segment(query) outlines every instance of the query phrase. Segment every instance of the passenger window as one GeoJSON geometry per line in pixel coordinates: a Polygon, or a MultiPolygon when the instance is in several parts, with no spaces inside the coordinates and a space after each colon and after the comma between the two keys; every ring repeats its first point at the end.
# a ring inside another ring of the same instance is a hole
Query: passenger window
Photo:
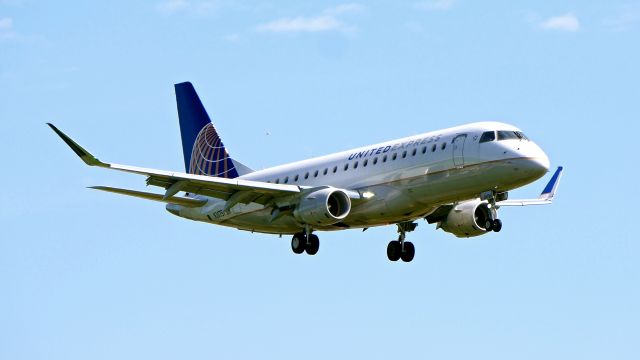
{"type": "Polygon", "coordinates": [[[276,182],[274,183],[279,184],[280,181],[279,178],[274,181],[276,182]]]}
{"type": "Polygon", "coordinates": [[[422,154],[425,154],[427,150],[427,147],[425,146],[423,146],[422,150],[422,154]]]}
{"type": "Polygon", "coordinates": [[[285,176],[284,183],[287,184],[289,180],[289,179],[288,175],[286,178],[285,176]]]}
{"type": "Polygon", "coordinates": [[[431,151],[434,152],[436,151],[436,145],[435,143],[432,147],[431,151]]]}
{"type": "Polygon", "coordinates": [[[307,172],[304,177],[306,179],[310,178],[309,177],[309,172],[307,172]]]}
{"type": "Polygon", "coordinates": [[[296,174],[294,180],[294,182],[297,182],[299,178],[298,174],[296,174]]]}
{"type": "Polygon", "coordinates": [[[327,175],[328,171],[328,168],[325,168],[323,172],[323,175],[327,175]]]}
{"type": "Polygon", "coordinates": [[[317,169],[314,173],[314,177],[317,177],[318,175],[318,171],[317,169]]]}
{"type": "Polygon", "coordinates": [[[484,132],[480,138],[479,143],[481,143],[493,141],[495,140],[495,132],[493,131],[486,131],[488,132],[484,132]]]}
{"type": "Polygon", "coordinates": [[[336,173],[337,171],[337,166],[334,166],[333,171],[333,173],[336,173]]]}
{"type": "Polygon", "coordinates": [[[407,152],[408,151],[403,151],[402,156],[402,158],[406,158],[407,152]]]}
{"type": "Polygon", "coordinates": [[[392,156],[392,160],[396,160],[397,156],[397,153],[394,153],[392,156]]]}
{"type": "Polygon", "coordinates": [[[349,164],[348,163],[344,165],[344,171],[347,171],[349,167],[349,164]]]}
{"type": "Polygon", "coordinates": [[[383,162],[386,162],[387,160],[387,155],[384,155],[383,158],[383,162]]]}
{"type": "Polygon", "coordinates": [[[442,142],[441,149],[444,150],[445,150],[447,144],[445,141],[443,144],[442,142]]]}
{"type": "Polygon", "coordinates": [[[364,160],[363,165],[363,167],[366,167],[368,163],[368,160],[364,160]]]}
{"type": "Polygon", "coordinates": [[[378,161],[378,159],[376,156],[373,160],[373,165],[376,165],[378,161]]]}
{"type": "Polygon", "coordinates": [[[358,162],[357,160],[354,164],[353,168],[356,169],[358,166],[358,162]]]}
{"type": "Polygon", "coordinates": [[[414,149],[412,152],[412,156],[415,156],[417,152],[417,149],[414,149]]]}

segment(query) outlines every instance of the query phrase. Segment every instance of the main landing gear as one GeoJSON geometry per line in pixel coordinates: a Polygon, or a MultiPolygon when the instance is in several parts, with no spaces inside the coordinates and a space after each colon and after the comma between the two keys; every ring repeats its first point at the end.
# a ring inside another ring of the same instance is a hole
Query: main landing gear
{"type": "Polygon", "coordinates": [[[307,255],[314,255],[318,252],[320,244],[319,239],[317,235],[313,234],[309,231],[307,231],[294,234],[292,239],[291,244],[292,249],[295,254],[300,254],[306,251],[307,255]]]}
{"type": "Polygon", "coordinates": [[[502,228],[502,222],[501,220],[496,218],[497,219],[490,220],[492,219],[487,220],[485,227],[486,231],[489,232],[493,231],[494,232],[500,232],[502,228]]]}
{"type": "Polygon", "coordinates": [[[415,255],[415,248],[412,242],[405,241],[406,233],[415,230],[418,223],[410,222],[397,223],[399,236],[398,240],[389,242],[387,249],[387,256],[390,261],[397,261],[401,259],[405,262],[411,262],[415,255]]]}

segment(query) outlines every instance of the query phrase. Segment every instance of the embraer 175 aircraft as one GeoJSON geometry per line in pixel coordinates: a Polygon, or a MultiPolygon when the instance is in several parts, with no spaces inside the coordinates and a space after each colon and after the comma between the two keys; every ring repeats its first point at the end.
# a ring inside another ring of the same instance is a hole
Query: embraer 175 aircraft
{"type": "Polygon", "coordinates": [[[507,192],[533,182],[549,171],[549,159],[539,146],[529,139],[516,127],[498,122],[475,123],[390,141],[257,171],[252,170],[229,156],[191,82],[175,84],[178,112],[186,173],[159,170],[107,163],[100,161],[53,125],[48,124],[87,165],[140,174],[147,177],[146,184],[165,188],[164,194],[101,186],[91,187],[99,190],[167,203],[166,208],[172,214],[189,219],[255,232],[275,234],[292,234],[291,247],[294,253],[315,255],[319,248],[319,238],[314,232],[360,228],[396,224],[399,237],[387,245],[388,260],[410,262],[415,256],[415,246],[404,237],[417,226],[416,220],[422,219],[458,237],[471,237],[502,230],[502,223],[496,215],[499,207],[549,204],[554,198],[563,170],[559,167],[538,199],[508,201],[507,192]]]}

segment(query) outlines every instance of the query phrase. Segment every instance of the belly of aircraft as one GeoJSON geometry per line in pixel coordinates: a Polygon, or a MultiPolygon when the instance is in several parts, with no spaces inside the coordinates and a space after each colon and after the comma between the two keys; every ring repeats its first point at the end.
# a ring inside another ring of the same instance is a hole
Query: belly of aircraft
{"type": "MultiPolygon", "coordinates": [[[[481,192],[493,189],[497,191],[507,191],[532,181],[532,179],[519,175],[513,163],[503,162],[476,165],[425,174],[391,182],[361,188],[360,192],[367,192],[374,195],[368,199],[353,201],[351,212],[344,222],[327,226],[314,226],[315,230],[326,231],[379,226],[419,219],[429,214],[441,205],[475,198],[481,192]]],[[[256,203],[232,209],[233,214],[222,211],[214,212],[205,218],[199,220],[249,231],[278,234],[290,234],[301,231],[301,225],[294,219],[291,213],[273,220],[272,209],[262,207],[256,203]]]]}

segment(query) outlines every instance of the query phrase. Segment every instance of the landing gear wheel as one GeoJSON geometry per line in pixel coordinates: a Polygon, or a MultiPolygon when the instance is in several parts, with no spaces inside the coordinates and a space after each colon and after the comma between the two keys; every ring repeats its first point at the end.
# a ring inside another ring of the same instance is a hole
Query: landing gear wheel
{"type": "Polygon", "coordinates": [[[306,247],[306,251],[308,255],[314,255],[318,252],[319,248],[320,245],[318,236],[314,234],[310,234],[308,238],[308,242],[306,247]]]}
{"type": "Polygon", "coordinates": [[[486,231],[487,232],[491,232],[494,228],[494,222],[492,220],[488,219],[488,221],[487,219],[484,226],[486,231]]]}
{"type": "Polygon", "coordinates": [[[502,221],[499,219],[495,219],[493,222],[492,227],[494,232],[500,232],[502,228],[502,221]]]}
{"type": "Polygon", "coordinates": [[[414,259],[415,253],[415,248],[413,244],[413,243],[404,241],[404,248],[402,252],[401,257],[402,261],[406,262],[410,262],[414,259]]]}
{"type": "Polygon", "coordinates": [[[304,252],[306,247],[307,247],[307,242],[305,237],[304,234],[299,233],[295,234],[294,234],[292,239],[291,244],[292,251],[296,254],[300,254],[304,252]]]}
{"type": "Polygon", "coordinates": [[[401,256],[402,252],[401,245],[399,241],[392,241],[388,243],[387,251],[387,255],[389,260],[394,262],[399,260],[401,256]]]}

